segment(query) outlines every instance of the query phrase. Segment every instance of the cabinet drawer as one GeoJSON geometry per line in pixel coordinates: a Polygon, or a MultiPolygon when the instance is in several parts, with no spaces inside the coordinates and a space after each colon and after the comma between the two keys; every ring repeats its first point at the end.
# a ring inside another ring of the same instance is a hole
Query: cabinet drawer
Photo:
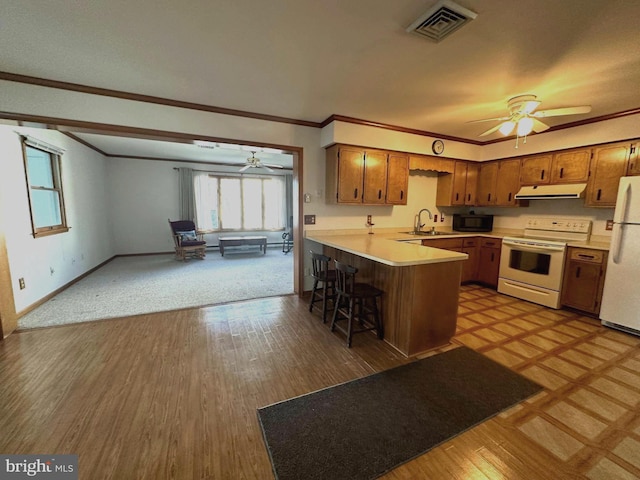
{"type": "Polygon", "coordinates": [[[450,250],[457,249],[461,249],[463,245],[461,237],[456,239],[422,239],[422,245],[430,247],[450,250]]]}
{"type": "Polygon", "coordinates": [[[500,239],[488,238],[480,238],[480,245],[481,247],[494,248],[500,248],[501,246],[501,241],[500,239]]]}
{"type": "Polygon", "coordinates": [[[472,237],[474,238],[463,238],[463,247],[475,247],[478,245],[478,241],[477,237],[472,237]]]}
{"type": "Polygon", "coordinates": [[[571,260],[573,260],[585,262],[598,264],[602,264],[604,260],[604,252],[600,250],[596,250],[577,248],[571,248],[569,254],[571,260]]]}

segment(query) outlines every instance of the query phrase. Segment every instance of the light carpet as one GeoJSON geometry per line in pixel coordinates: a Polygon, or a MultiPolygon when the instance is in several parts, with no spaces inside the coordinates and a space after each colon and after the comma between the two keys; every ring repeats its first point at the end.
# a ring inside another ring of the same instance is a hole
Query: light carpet
{"type": "Polygon", "coordinates": [[[118,257],[19,319],[19,330],[113,318],[266,297],[293,293],[293,256],[274,249],[268,249],[265,255],[253,251],[243,252],[228,251],[223,258],[217,251],[208,251],[205,260],[192,259],[185,262],[175,260],[174,255],[161,255],[118,257]]]}

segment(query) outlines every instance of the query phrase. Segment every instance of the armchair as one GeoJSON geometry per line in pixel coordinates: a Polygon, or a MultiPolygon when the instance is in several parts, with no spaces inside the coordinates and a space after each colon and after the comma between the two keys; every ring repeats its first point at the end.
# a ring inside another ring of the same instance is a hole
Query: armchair
{"type": "Polygon", "coordinates": [[[168,219],[174,241],[176,254],[176,259],[186,261],[186,257],[192,257],[204,259],[206,252],[206,243],[203,239],[202,234],[197,234],[194,222],[190,220],[186,220],[172,221],[168,219]]]}

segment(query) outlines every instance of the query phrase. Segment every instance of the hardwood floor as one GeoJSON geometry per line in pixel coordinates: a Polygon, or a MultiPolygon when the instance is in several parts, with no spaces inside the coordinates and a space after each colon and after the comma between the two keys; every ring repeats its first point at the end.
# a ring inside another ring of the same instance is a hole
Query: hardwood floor
{"type": "MultiPolygon", "coordinates": [[[[175,478],[256,479],[274,478],[257,419],[256,408],[406,363],[405,359],[373,335],[356,335],[352,349],[346,349],[342,335],[330,332],[317,314],[309,314],[305,301],[289,296],[76,325],[16,333],[0,344],[0,453],[78,453],[80,478],[153,479],[175,478]]],[[[552,310],[498,294],[479,286],[466,286],[462,289],[457,333],[451,348],[463,343],[545,386],[545,391],[449,441],[384,476],[389,479],[441,478],[518,479],[578,478],[640,478],[640,338],[601,327],[595,320],[570,312],[552,310]]]]}

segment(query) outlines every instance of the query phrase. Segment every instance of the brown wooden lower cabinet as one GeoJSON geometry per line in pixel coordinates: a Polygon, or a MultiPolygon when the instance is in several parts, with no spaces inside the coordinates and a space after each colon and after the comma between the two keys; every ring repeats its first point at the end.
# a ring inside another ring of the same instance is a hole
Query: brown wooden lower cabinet
{"type": "Polygon", "coordinates": [[[462,283],[466,283],[476,281],[478,275],[479,257],[478,247],[479,243],[477,236],[472,238],[464,238],[461,252],[468,254],[469,258],[463,265],[462,278],[462,283]]]}
{"type": "Polygon", "coordinates": [[[493,238],[484,238],[480,237],[479,254],[479,260],[477,281],[488,286],[495,288],[497,288],[499,272],[499,268],[501,252],[502,240],[493,238]]]}
{"type": "Polygon", "coordinates": [[[604,251],[569,246],[565,262],[563,286],[561,296],[561,305],[573,308],[592,314],[597,315],[600,310],[608,254],[604,251]]]}
{"type": "Polygon", "coordinates": [[[479,282],[489,286],[497,287],[501,244],[501,240],[493,238],[473,237],[465,237],[461,238],[431,239],[423,239],[422,244],[429,247],[462,252],[469,255],[468,260],[464,262],[461,280],[462,283],[479,282]],[[483,256],[482,252],[484,248],[485,252],[483,256]]]}

